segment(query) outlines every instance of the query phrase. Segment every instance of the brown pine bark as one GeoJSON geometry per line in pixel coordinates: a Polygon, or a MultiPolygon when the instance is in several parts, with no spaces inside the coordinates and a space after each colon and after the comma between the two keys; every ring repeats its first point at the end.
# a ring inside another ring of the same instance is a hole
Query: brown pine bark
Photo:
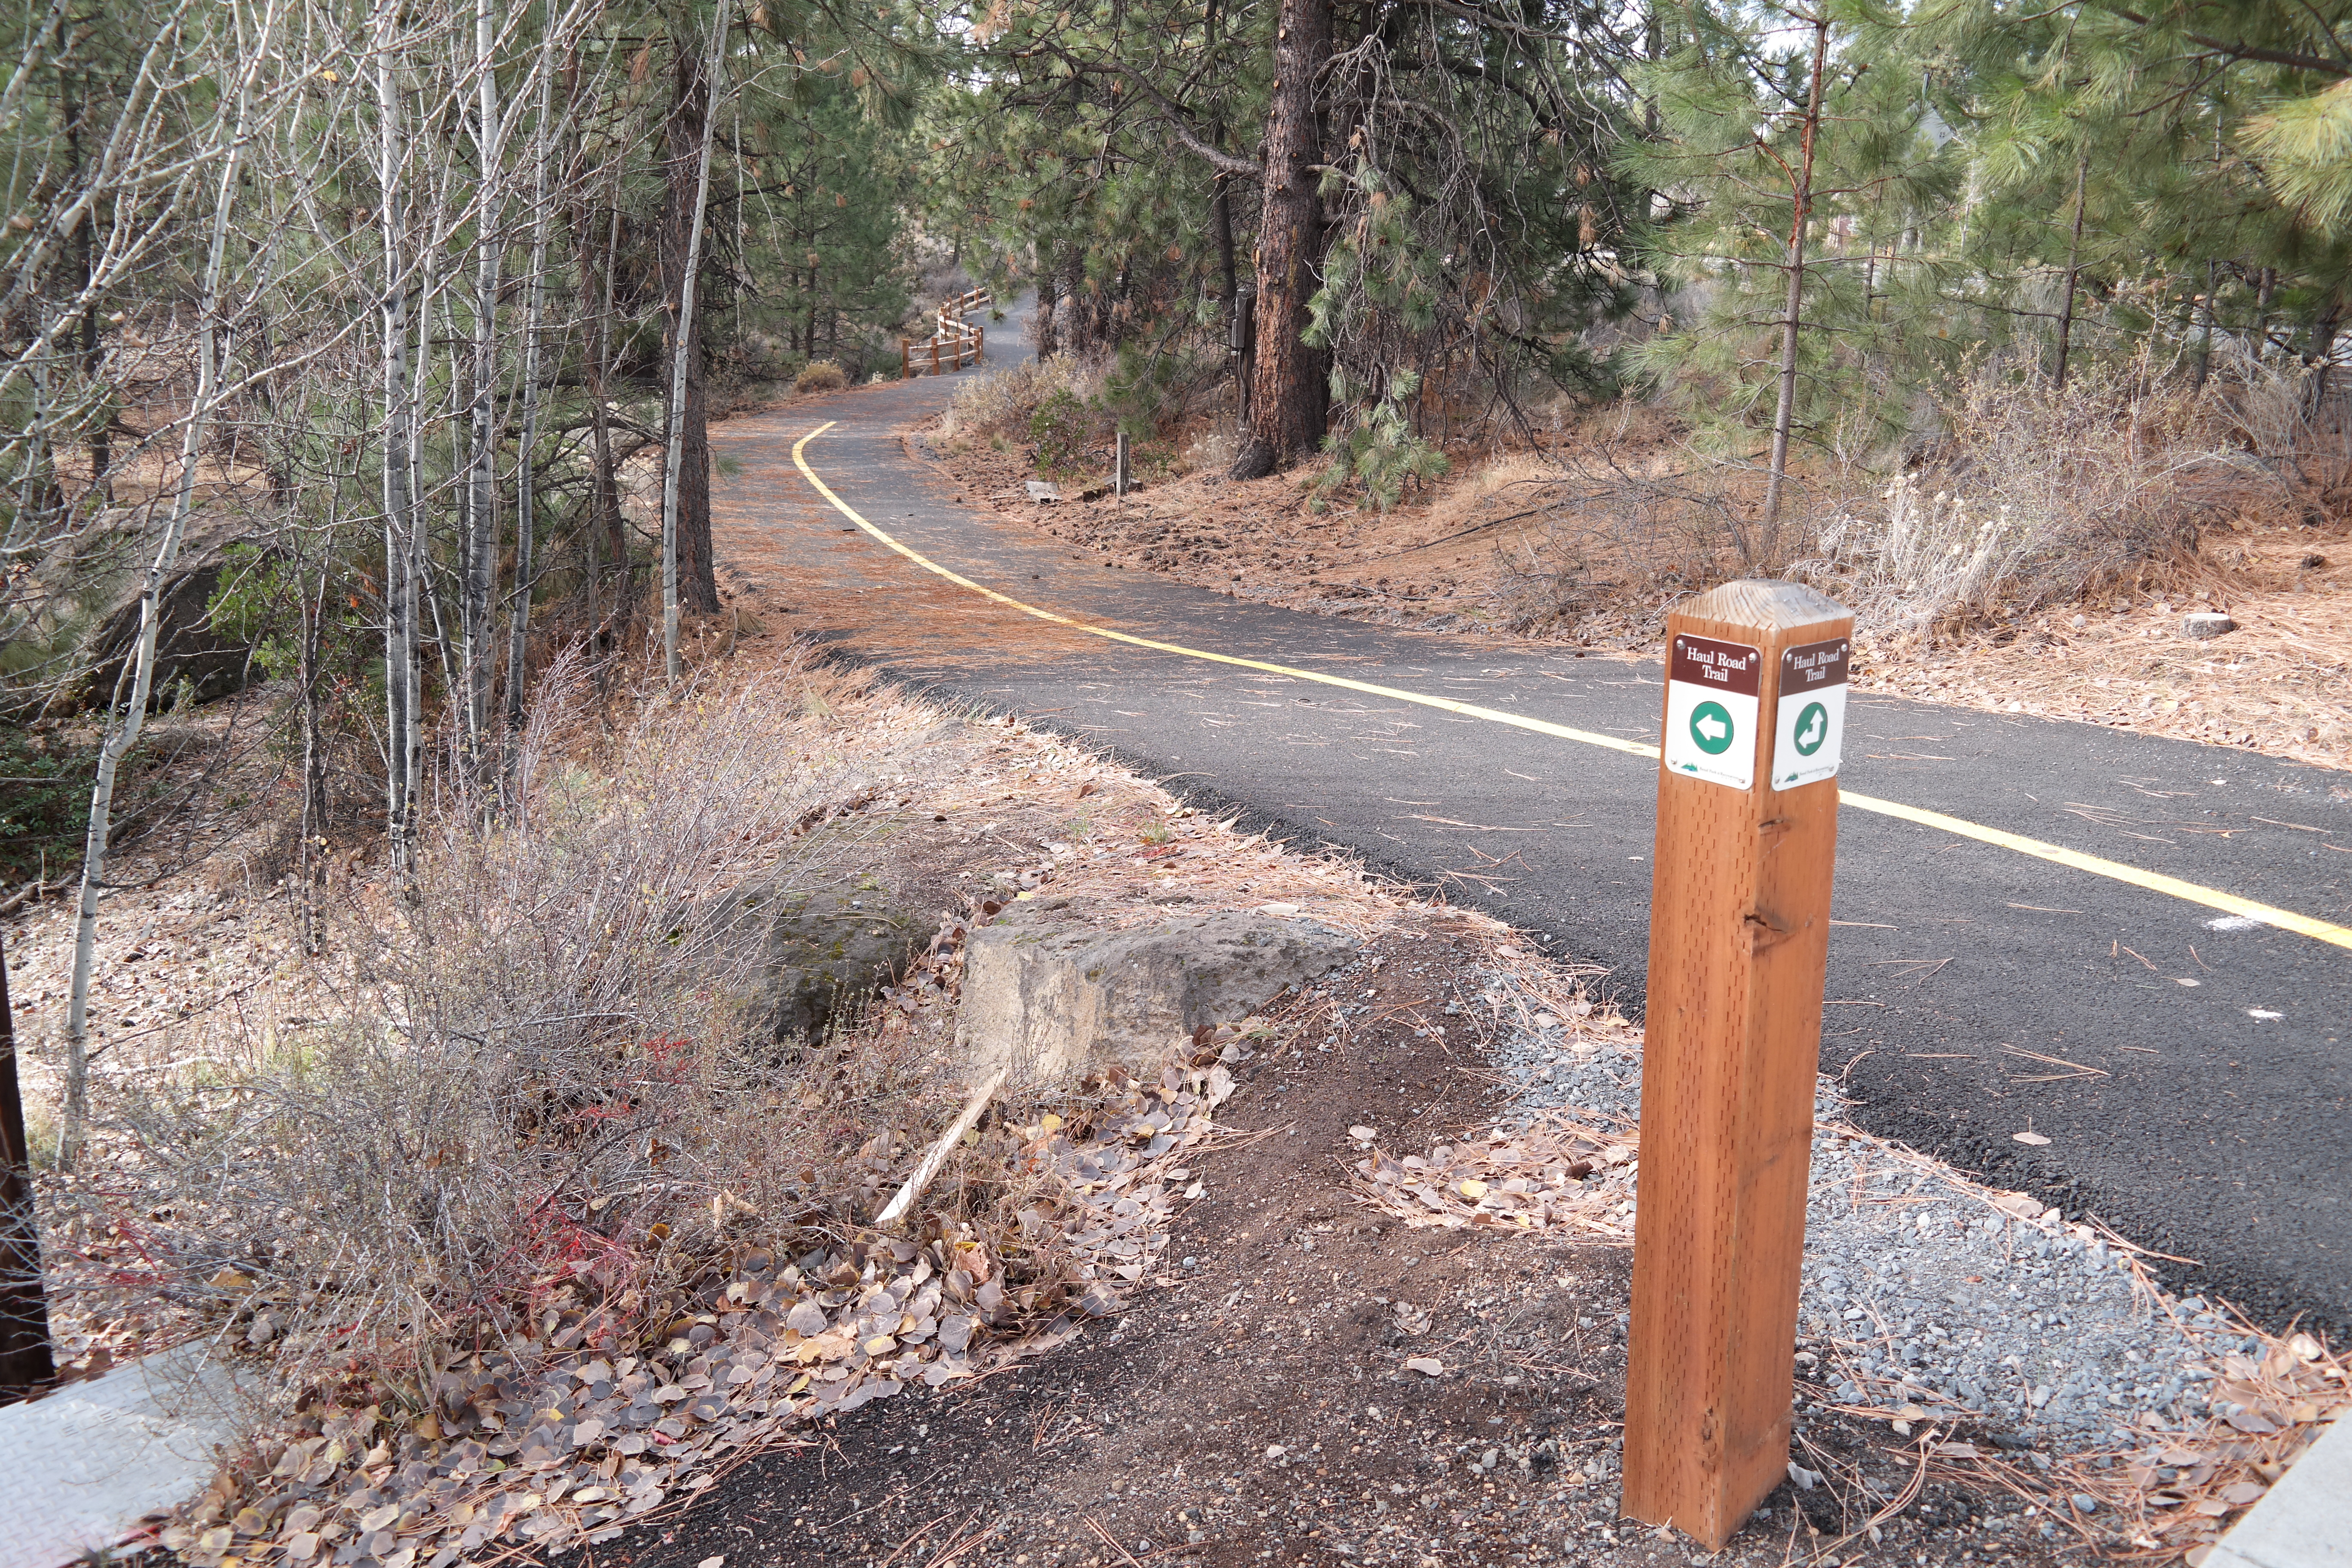
{"type": "Polygon", "coordinates": [[[675,363],[679,331],[688,333],[677,507],[677,569],[680,608],[694,613],[715,613],[719,608],[710,528],[710,453],[708,436],[707,389],[698,320],[680,321],[691,232],[694,224],[705,122],[710,110],[710,89],[700,52],[687,42],[675,49],[677,62],[672,108],[665,127],[664,170],[666,189],[658,248],[666,309],[664,363],[675,363]]]}
{"type": "Polygon", "coordinates": [[[1231,473],[1237,479],[1263,477],[1320,447],[1328,412],[1328,355],[1305,342],[1309,301],[1318,288],[1326,239],[1317,167],[1323,163],[1318,80],[1332,53],[1333,13],[1330,0],[1281,0],[1272,94],[1264,153],[1264,215],[1255,258],[1255,345],[1247,431],[1231,473]]]}
{"type": "Polygon", "coordinates": [[[43,1286],[31,1172],[31,1154],[24,1125],[4,952],[0,953],[0,1403],[21,1396],[49,1383],[54,1376],[48,1317],[43,1286]]]}

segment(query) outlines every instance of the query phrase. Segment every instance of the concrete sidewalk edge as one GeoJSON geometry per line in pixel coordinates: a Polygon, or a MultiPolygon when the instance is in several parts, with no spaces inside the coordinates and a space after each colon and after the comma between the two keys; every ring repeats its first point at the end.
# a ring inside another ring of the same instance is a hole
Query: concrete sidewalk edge
{"type": "Polygon", "coordinates": [[[2204,1560],[2202,1568],[2352,1568],[2352,1415],[2339,1415],[2204,1560]]]}

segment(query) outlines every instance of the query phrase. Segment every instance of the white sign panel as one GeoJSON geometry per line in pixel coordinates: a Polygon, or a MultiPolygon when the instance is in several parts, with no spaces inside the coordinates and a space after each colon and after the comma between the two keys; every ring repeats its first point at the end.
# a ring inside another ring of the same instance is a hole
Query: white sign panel
{"type": "Polygon", "coordinates": [[[1839,768],[1849,673],[1849,640],[1842,638],[1790,647],[1782,652],[1770,784],[1776,789],[1790,788],[1835,776],[1839,768]]]}
{"type": "Polygon", "coordinates": [[[1667,700],[1663,749],[1665,766],[1671,771],[1745,791],[1755,782],[1761,662],[1760,650],[1751,646],[1688,636],[1676,636],[1669,649],[1667,700]]]}

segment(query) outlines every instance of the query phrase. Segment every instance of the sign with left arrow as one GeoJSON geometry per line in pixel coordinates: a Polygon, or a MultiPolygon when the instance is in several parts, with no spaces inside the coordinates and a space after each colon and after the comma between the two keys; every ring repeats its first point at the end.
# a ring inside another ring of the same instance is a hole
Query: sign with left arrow
{"type": "Polygon", "coordinates": [[[1758,749],[1758,723],[1762,654],[1755,646],[1678,634],[1670,644],[1664,755],[1666,769],[1744,791],[1753,786],[1758,749]]]}

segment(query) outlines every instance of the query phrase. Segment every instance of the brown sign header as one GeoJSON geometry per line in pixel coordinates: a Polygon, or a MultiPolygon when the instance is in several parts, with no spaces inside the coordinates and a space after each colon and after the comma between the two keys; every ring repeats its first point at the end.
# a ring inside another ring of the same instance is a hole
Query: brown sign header
{"type": "Polygon", "coordinates": [[[1673,638],[1669,662],[1668,679],[1690,683],[1709,689],[1756,697],[1760,691],[1761,650],[1750,646],[1680,634],[1673,638]]]}
{"type": "Polygon", "coordinates": [[[1783,696],[1848,683],[1850,639],[1842,637],[1822,642],[1790,647],[1782,652],[1782,669],[1780,689],[1783,696]]]}

